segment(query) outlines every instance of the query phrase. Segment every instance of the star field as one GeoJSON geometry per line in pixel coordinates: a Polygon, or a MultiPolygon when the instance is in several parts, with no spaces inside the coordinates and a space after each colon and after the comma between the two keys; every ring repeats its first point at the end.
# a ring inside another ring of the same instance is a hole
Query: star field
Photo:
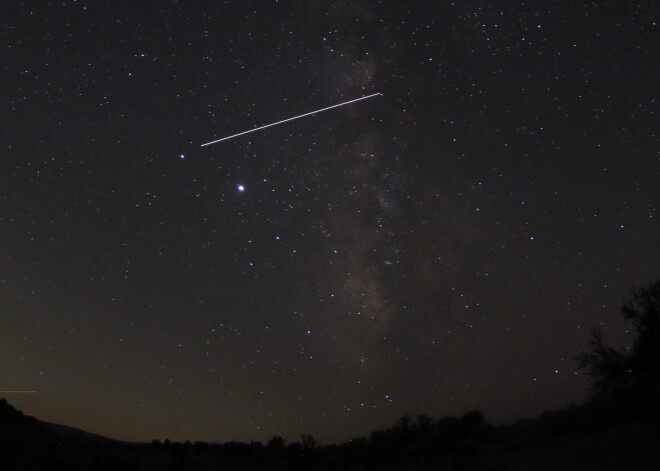
{"type": "Polygon", "coordinates": [[[303,432],[326,444],[365,434],[409,412],[444,417],[480,407],[489,422],[508,422],[586,399],[588,382],[573,359],[597,324],[611,343],[624,346],[630,337],[617,311],[631,285],[658,277],[660,142],[658,134],[658,9],[655,2],[490,2],[262,1],[237,2],[10,2],[0,7],[1,107],[0,156],[0,390],[35,390],[35,394],[13,394],[7,400],[29,415],[124,440],[267,441],[276,434],[295,441],[303,432]],[[215,139],[380,91],[382,95],[202,148],[215,139]]]}

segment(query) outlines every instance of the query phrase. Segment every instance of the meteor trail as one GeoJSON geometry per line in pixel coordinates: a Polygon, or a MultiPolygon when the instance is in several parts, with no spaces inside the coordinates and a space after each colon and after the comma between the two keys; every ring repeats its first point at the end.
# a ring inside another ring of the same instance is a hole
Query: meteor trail
{"type": "Polygon", "coordinates": [[[315,114],[332,109],[377,96],[382,96],[382,93],[376,93],[351,100],[338,104],[313,111],[303,114],[279,121],[242,132],[219,139],[202,144],[201,147],[203,147],[246,134],[250,133],[280,124],[297,119],[315,114]]]}

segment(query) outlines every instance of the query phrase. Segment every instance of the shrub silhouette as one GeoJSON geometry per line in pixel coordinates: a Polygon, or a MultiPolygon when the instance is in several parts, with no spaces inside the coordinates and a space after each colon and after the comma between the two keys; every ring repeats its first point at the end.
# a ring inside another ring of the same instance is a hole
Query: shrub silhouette
{"type": "Polygon", "coordinates": [[[372,431],[368,444],[372,456],[388,462],[399,460],[416,459],[425,460],[445,454],[462,454],[474,452],[483,440],[482,433],[485,427],[483,413],[478,409],[467,413],[460,417],[446,417],[436,421],[427,415],[419,415],[414,418],[406,415],[398,419],[390,428],[372,431]]]}

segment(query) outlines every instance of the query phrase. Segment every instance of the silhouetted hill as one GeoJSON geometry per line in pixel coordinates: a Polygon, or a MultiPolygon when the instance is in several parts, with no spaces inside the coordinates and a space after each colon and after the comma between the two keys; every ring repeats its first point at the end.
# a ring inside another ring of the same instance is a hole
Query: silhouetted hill
{"type": "Polygon", "coordinates": [[[369,436],[336,445],[318,446],[311,435],[301,436],[301,442],[287,444],[280,437],[274,437],[268,444],[231,442],[223,444],[154,442],[150,444],[121,442],[62,425],[46,423],[22,414],[4,400],[0,399],[0,469],[21,471],[54,470],[220,470],[332,470],[336,469],[363,470],[552,470],[657,470],[660,464],[656,449],[659,415],[652,399],[620,396],[594,399],[583,405],[546,413],[535,419],[521,420],[505,427],[486,424],[480,411],[469,412],[461,417],[448,417],[437,420],[427,416],[403,417],[388,428],[372,432],[369,436]]]}
{"type": "Polygon", "coordinates": [[[112,442],[129,444],[129,442],[123,442],[109,438],[96,434],[90,433],[78,428],[47,422],[42,422],[45,429],[54,433],[60,437],[71,439],[76,439],[84,441],[96,441],[102,443],[108,443],[112,442]]]}

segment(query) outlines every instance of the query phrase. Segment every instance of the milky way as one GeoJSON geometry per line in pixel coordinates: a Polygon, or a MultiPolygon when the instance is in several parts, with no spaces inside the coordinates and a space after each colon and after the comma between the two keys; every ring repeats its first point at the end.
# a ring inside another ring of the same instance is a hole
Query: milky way
{"type": "Polygon", "coordinates": [[[657,104],[657,8],[654,2],[449,2],[176,2],[148,0],[131,4],[14,2],[0,6],[2,113],[0,168],[0,317],[1,391],[37,391],[6,396],[27,414],[125,440],[267,441],[276,434],[293,441],[308,433],[324,444],[366,434],[405,414],[456,415],[480,407],[489,422],[508,422],[585,399],[587,382],[573,358],[587,343],[590,327],[600,325],[607,341],[624,348],[630,336],[617,311],[631,285],[658,277],[658,177],[660,173],[657,104]],[[200,149],[214,136],[259,129],[200,149]]]}

